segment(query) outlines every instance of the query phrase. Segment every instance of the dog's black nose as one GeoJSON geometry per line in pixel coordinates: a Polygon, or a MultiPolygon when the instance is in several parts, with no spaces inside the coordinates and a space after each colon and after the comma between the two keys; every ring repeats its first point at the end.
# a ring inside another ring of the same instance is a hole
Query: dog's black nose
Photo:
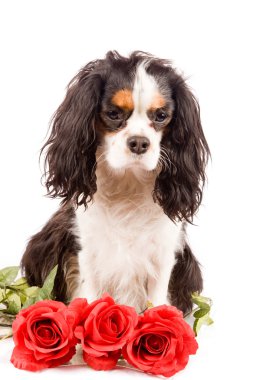
{"type": "Polygon", "coordinates": [[[131,152],[137,154],[141,154],[145,153],[148,149],[150,145],[150,143],[149,139],[143,136],[132,136],[127,139],[127,145],[131,152]]]}

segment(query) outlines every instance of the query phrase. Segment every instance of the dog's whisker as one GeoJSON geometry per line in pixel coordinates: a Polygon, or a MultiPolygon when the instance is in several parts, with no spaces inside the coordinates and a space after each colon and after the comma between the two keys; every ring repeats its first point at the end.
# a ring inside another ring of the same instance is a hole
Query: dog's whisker
{"type": "Polygon", "coordinates": [[[166,160],[166,158],[161,154],[159,158],[159,161],[164,169],[168,168],[170,167],[169,163],[170,165],[170,161],[166,160]]]}
{"type": "Polygon", "coordinates": [[[98,164],[100,164],[100,165],[104,163],[106,161],[106,157],[107,151],[105,151],[101,153],[96,159],[96,161],[92,168],[92,173],[93,175],[96,170],[98,164]]]}
{"type": "Polygon", "coordinates": [[[165,149],[166,148],[161,147],[160,150],[160,157],[163,161],[165,165],[165,168],[169,168],[171,169],[173,165],[176,169],[176,166],[171,160],[168,153],[165,149]]]}

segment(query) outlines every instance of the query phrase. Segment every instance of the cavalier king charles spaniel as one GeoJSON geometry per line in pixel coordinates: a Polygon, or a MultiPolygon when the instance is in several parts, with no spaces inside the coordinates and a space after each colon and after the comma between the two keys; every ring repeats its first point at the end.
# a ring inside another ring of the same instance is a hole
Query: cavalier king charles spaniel
{"type": "Polygon", "coordinates": [[[186,313],[192,309],[191,293],[202,290],[202,277],[199,265],[187,242],[186,229],[187,223],[191,223],[201,201],[209,150],[201,125],[199,105],[182,76],[178,74],[169,61],[141,52],[134,52],[128,57],[124,57],[113,51],[107,53],[105,59],[94,60],[81,69],[68,86],[66,96],[54,115],[50,135],[42,150],[45,154],[45,167],[46,185],[49,196],[62,198],[61,207],[40,231],[31,238],[24,253],[21,264],[30,285],[41,285],[52,268],[58,263],[58,268],[54,286],[54,295],[57,300],[68,302],[75,297],[84,297],[91,301],[97,299],[106,291],[119,303],[134,306],[139,313],[146,308],[147,300],[151,301],[153,305],[172,304],[186,313]]]}

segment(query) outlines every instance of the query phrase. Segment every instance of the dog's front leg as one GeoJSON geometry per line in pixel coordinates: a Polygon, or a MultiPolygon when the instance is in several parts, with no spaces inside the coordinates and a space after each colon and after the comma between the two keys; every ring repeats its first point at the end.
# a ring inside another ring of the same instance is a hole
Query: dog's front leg
{"type": "Polygon", "coordinates": [[[87,298],[88,302],[92,302],[98,298],[98,290],[96,286],[96,275],[89,259],[89,256],[87,251],[81,250],[79,253],[79,284],[73,296],[73,298],[87,298]]]}
{"type": "Polygon", "coordinates": [[[158,269],[155,277],[149,276],[148,279],[148,301],[152,302],[153,305],[156,306],[164,304],[169,304],[168,293],[168,287],[171,274],[173,268],[175,264],[175,257],[174,252],[170,252],[162,257],[158,265],[158,269]]]}

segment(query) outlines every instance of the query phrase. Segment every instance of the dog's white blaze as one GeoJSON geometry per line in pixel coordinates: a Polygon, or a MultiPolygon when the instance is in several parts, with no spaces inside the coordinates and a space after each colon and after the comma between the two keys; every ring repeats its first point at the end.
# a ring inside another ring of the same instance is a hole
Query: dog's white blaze
{"type": "Polygon", "coordinates": [[[148,74],[145,68],[145,62],[139,65],[137,69],[133,90],[133,95],[134,109],[133,116],[137,113],[146,115],[146,113],[152,102],[155,96],[159,91],[158,86],[156,82],[154,77],[148,74]]]}

